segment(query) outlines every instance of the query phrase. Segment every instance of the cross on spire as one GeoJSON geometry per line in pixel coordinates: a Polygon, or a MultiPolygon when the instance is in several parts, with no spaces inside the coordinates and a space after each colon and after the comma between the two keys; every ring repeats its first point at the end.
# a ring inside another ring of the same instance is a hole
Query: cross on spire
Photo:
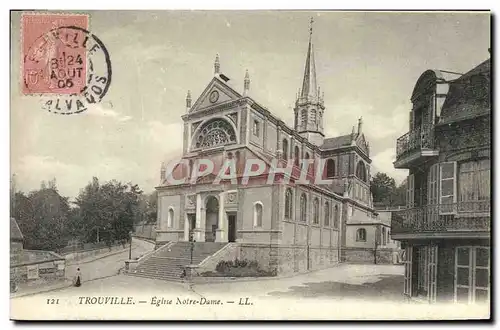
{"type": "Polygon", "coordinates": [[[310,24],[309,29],[310,35],[312,35],[313,27],[314,20],[312,16],[310,19],[310,24]]]}

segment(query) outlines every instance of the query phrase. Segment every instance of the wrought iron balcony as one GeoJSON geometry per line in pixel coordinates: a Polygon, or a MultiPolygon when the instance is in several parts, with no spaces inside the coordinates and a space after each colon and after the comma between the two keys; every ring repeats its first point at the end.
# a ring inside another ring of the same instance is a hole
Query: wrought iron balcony
{"type": "Polygon", "coordinates": [[[392,235],[397,237],[398,234],[424,233],[429,232],[433,233],[440,232],[490,232],[490,200],[483,201],[463,202],[452,204],[431,205],[412,208],[392,213],[391,230],[392,235]]]}
{"type": "Polygon", "coordinates": [[[424,125],[405,134],[397,139],[396,158],[395,166],[402,167],[408,162],[404,159],[409,159],[413,160],[415,157],[424,156],[432,156],[437,155],[434,143],[434,127],[431,125],[424,125]]]}

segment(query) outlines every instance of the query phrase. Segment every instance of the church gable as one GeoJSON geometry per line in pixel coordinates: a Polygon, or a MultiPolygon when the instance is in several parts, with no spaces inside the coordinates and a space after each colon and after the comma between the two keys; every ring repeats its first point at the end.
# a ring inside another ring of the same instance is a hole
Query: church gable
{"type": "Polygon", "coordinates": [[[240,99],[241,95],[222,81],[222,78],[214,77],[194,104],[189,112],[195,112],[201,109],[220,104],[228,101],[240,99]]]}
{"type": "Polygon", "coordinates": [[[359,148],[368,156],[369,156],[369,148],[367,140],[365,138],[364,134],[360,134],[357,139],[356,143],[359,148]]]}

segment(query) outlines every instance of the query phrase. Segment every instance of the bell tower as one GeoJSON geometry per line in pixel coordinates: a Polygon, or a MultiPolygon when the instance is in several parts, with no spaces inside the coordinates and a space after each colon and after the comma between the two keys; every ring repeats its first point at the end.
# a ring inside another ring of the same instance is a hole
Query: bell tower
{"type": "Polygon", "coordinates": [[[302,136],[306,138],[312,143],[316,145],[322,145],[324,140],[323,125],[324,104],[320,89],[317,84],[316,75],[313,44],[312,41],[312,32],[313,18],[311,18],[309,30],[309,41],[307,53],[303,80],[302,87],[299,91],[295,104],[294,112],[295,116],[295,129],[302,136]]]}

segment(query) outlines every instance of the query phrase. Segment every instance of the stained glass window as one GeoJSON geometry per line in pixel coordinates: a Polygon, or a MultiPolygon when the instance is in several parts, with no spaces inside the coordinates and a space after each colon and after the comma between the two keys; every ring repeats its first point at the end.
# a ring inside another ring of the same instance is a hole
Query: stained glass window
{"type": "Polygon", "coordinates": [[[300,200],[300,221],[306,222],[307,216],[307,199],[305,195],[306,194],[302,194],[300,200]]]}
{"type": "Polygon", "coordinates": [[[195,139],[195,148],[208,148],[237,142],[236,141],[236,135],[231,125],[226,121],[222,119],[216,119],[206,123],[201,127],[197,136],[195,139]]]}

